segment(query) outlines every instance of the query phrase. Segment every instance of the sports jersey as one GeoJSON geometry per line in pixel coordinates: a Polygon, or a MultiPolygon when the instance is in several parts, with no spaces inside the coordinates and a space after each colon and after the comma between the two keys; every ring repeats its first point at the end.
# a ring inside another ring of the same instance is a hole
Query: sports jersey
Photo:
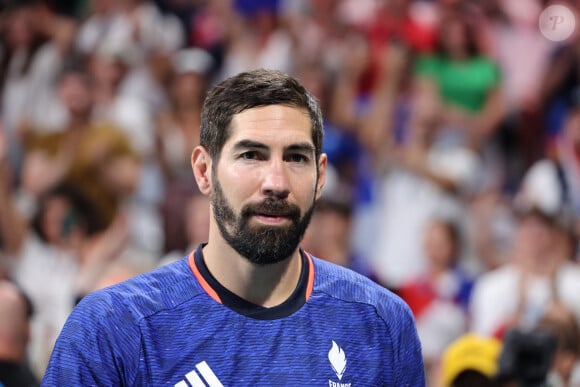
{"type": "Polygon", "coordinates": [[[238,297],[219,284],[206,267],[201,245],[196,251],[180,260],[129,280],[86,296],[72,312],[57,341],[43,381],[42,386],[157,386],[193,387],[264,386],[327,386],[332,387],[425,386],[421,349],[413,318],[407,305],[398,297],[361,275],[311,256],[301,250],[302,268],[298,286],[288,300],[278,306],[267,308],[255,305],[238,297]]]}

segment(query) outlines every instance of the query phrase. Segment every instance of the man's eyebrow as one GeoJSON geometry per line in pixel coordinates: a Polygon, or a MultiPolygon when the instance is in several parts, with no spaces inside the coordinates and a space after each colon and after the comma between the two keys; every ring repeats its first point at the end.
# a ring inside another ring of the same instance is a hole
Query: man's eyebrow
{"type": "MultiPolygon", "coordinates": [[[[263,143],[251,140],[240,140],[234,145],[233,149],[238,151],[245,149],[269,149],[269,147],[263,143]]],[[[302,142],[289,145],[285,147],[285,151],[295,151],[309,153],[314,153],[316,148],[310,143],[306,142],[302,142]]]]}
{"type": "Polygon", "coordinates": [[[256,141],[250,140],[241,140],[235,144],[233,148],[235,150],[249,149],[247,148],[254,149],[269,149],[267,148],[269,147],[262,143],[256,141]]]}
{"type": "Polygon", "coordinates": [[[307,142],[303,142],[303,143],[292,144],[286,147],[285,150],[288,151],[296,151],[308,153],[313,153],[315,152],[315,148],[312,144],[307,142]]]}

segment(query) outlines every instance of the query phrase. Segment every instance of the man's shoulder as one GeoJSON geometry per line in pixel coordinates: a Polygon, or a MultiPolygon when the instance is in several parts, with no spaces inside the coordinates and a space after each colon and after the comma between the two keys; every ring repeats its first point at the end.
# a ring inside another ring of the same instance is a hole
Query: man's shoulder
{"type": "Polygon", "coordinates": [[[86,312],[98,311],[100,315],[105,315],[104,311],[111,311],[111,315],[123,316],[132,319],[135,324],[142,319],[165,310],[169,310],[174,308],[202,293],[190,270],[186,259],[182,259],[176,262],[171,263],[106,288],[95,291],[84,297],[76,308],[86,312]]]}
{"type": "MultiPolygon", "coordinates": [[[[315,278],[314,288],[311,297],[320,303],[330,305],[344,311],[349,310],[349,316],[354,318],[352,312],[360,316],[358,321],[363,321],[367,329],[363,331],[372,331],[374,335],[379,335],[385,354],[391,352],[396,363],[395,384],[400,385],[424,385],[423,374],[423,364],[421,354],[421,346],[417,334],[414,318],[408,305],[397,295],[366,277],[349,269],[319,259],[313,258],[314,262],[315,278]]],[[[351,325],[355,322],[346,318],[351,325]]]]}
{"type": "Polygon", "coordinates": [[[350,269],[313,257],[315,268],[315,280],[313,294],[325,295],[344,302],[364,304],[375,309],[380,316],[384,318],[393,313],[399,313],[411,316],[410,310],[405,302],[398,296],[383,286],[373,281],[367,277],[350,269]]]}
{"type": "Polygon", "coordinates": [[[337,284],[338,287],[347,285],[357,288],[363,289],[368,292],[389,295],[395,295],[384,287],[362,274],[351,269],[313,256],[315,275],[315,286],[321,286],[325,288],[334,288],[337,284]]]}

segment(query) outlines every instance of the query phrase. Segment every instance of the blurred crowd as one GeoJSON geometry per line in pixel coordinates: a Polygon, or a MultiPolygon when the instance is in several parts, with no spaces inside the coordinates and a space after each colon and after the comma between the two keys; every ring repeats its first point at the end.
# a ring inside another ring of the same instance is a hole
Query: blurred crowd
{"type": "Polygon", "coordinates": [[[329,158],[328,180],[302,245],[316,256],[350,267],[399,294],[409,304],[416,318],[430,386],[477,385],[469,371],[489,376],[498,370],[477,357],[471,369],[463,347],[498,357],[507,334],[515,329],[526,334],[548,326],[558,342],[547,371],[554,386],[580,386],[580,251],[577,238],[580,232],[580,6],[579,0],[352,0],[2,0],[0,8],[0,374],[19,372],[28,380],[41,379],[59,330],[77,301],[88,293],[177,259],[207,238],[209,200],[198,192],[190,170],[190,152],[198,142],[201,105],[207,88],[237,72],[257,68],[279,69],[296,77],[318,98],[325,116],[324,150],[329,158]],[[553,4],[564,5],[576,15],[576,30],[565,41],[553,42],[542,35],[537,21],[542,10],[553,4]],[[458,339],[461,355],[451,364],[458,339]],[[478,351],[480,340],[489,351],[478,351]]]}

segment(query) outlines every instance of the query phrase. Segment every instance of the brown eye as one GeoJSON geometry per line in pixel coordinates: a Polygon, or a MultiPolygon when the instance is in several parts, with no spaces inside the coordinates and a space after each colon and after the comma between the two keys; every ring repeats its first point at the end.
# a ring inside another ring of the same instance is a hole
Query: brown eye
{"type": "Polygon", "coordinates": [[[302,154],[292,154],[287,157],[287,161],[297,163],[305,163],[309,161],[309,158],[306,156],[302,154]]]}
{"type": "Polygon", "coordinates": [[[249,151],[242,153],[240,156],[241,159],[248,160],[257,160],[260,158],[258,152],[252,151],[249,151]]]}

